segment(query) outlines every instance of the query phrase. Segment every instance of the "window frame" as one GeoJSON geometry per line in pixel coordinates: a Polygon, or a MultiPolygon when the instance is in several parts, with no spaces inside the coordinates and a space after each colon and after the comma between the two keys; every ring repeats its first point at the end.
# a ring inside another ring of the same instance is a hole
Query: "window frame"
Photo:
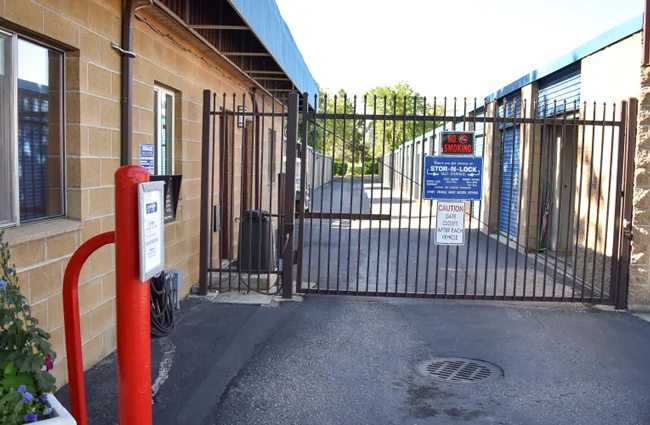
{"type": "Polygon", "coordinates": [[[11,38],[11,66],[12,78],[10,83],[11,99],[9,107],[11,129],[10,134],[10,149],[12,172],[11,170],[12,179],[11,183],[12,189],[13,217],[7,223],[0,223],[0,229],[19,227],[23,225],[36,223],[67,217],[67,168],[66,160],[67,156],[66,143],[66,56],[65,51],[52,45],[19,32],[0,26],[0,33],[11,38]],[[19,150],[18,101],[18,68],[19,58],[18,44],[20,39],[57,53],[61,55],[60,72],[60,94],[59,98],[60,108],[59,120],[61,167],[61,214],[29,220],[21,221],[20,206],[19,150]]]}
{"type": "Polygon", "coordinates": [[[167,112],[171,114],[171,119],[169,119],[169,127],[171,146],[166,148],[169,155],[166,175],[173,175],[175,172],[175,139],[174,135],[175,127],[175,117],[176,93],[169,89],[158,85],[154,85],[154,121],[155,131],[154,136],[155,156],[154,175],[162,175],[162,146],[161,142],[162,132],[162,121],[160,115],[163,100],[167,96],[171,96],[171,108],[167,108],[167,112]]]}

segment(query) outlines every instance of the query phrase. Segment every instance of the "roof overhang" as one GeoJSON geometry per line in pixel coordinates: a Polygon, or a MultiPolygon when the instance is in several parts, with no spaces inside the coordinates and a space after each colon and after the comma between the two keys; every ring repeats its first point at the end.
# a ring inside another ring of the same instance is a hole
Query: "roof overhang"
{"type": "Polygon", "coordinates": [[[274,0],[213,0],[209,1],[185,0],[152,0],[156,7],[146,10],[173,30],[187,33],[194,46],[204,55],[214,60],[219,65],[251,82],[251,87],[260,89],[268,95],[281,98],[290,92],[308,92],[312,103],[313,95],[318,93],[318,87],[306,64],[298,47],[274,0]]]}

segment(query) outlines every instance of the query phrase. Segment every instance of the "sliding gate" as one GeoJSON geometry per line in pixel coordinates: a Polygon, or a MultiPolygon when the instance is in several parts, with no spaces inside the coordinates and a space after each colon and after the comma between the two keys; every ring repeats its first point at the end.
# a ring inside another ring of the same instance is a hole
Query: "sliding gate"
{"type": "Polygon", "coordinates": [[[545,100],[500,99],[487,104],[435,98],[324,97],[322,99],[291,93],[272,112],[239,108],[235,98],[229,110],[204,110],[204,117],[225,121],[207,139],[222,159],[221,178],[213,178],[207,196],[215,205],[205,209],[210,212],[212,258],[201,267],[215,286],[215,272],[224,291],[224,275],[228,289],[248,290],[251,280],[240,276],[261,271],[241,267],[242,245],[259,250],[259,244],[246,244],[238,235],[224,235],[223,228],[239,229],[248,209],[267,208],[273,224],[274,264],[262,273],[275,274],[264,289],[281,288],[285,298],[293,293],[572,302],[609,303],[624,307],[628,280],[631,197],[637,100],[611,105],[550,102],[545,100]],[[443,131],[474,131],[478,155],[484,158],[482,200],[464,203],[465,237],[463,246],[439,245],[435,243],[438,203],[423,198],[425,156],[439,155],[438,142],[443,131]],[[269,125],[280,135],[272,140],[286,140],[279,149],[247,142],[243,132],[233,131],[229,126],[250,116],[253,133],[268,134],[269,125]],[[242,134],[242,144],[228,142],[227,133],[242,134]],[[268,164],[254,155],[275,152],[268,164]],[[315,166],[328,158],[332,167],[315,166]],[[229,204],[223,194],[240,199],[229,204]],[[225,250],[227,255],[215,255],[215,248],[225,250]],[[234,244],[240,249],[229,249],[225,244],[234,244]]]}

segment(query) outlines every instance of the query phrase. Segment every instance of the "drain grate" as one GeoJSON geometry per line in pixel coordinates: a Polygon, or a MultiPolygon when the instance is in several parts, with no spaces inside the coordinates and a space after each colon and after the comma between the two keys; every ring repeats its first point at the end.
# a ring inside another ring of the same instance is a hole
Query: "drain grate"
{"type": "Polygon", "coordinates": [[[421,375],[439,380],[450,382],[465,383],[479,383],[491,381],[501,378],[503,374],[501,369],[497,366],[480,360],[457,358],[436,358],[418,363],[417,370],[421,375]]]}

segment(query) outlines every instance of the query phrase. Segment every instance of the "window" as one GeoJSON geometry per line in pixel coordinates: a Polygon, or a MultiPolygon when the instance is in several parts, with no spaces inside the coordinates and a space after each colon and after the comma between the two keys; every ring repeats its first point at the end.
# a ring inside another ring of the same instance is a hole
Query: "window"
{"type": "Polygon", "coordinates": [[[168,90],[159,87],[155,87],[154,92],[154,114],[155,124],[154,128],[155,150],[155,174],[160,175],[169,175],[174,174],[174,146],[173,142],[174,134],[174,93],[168,90]]]}
{"type": "Polygon", "coordinates": [[[0,227],[11,226],[32,221],[61,216],[65,213],[63,130],[63,55],[59,52],[0,30],[0,197],[0,227]]]}

